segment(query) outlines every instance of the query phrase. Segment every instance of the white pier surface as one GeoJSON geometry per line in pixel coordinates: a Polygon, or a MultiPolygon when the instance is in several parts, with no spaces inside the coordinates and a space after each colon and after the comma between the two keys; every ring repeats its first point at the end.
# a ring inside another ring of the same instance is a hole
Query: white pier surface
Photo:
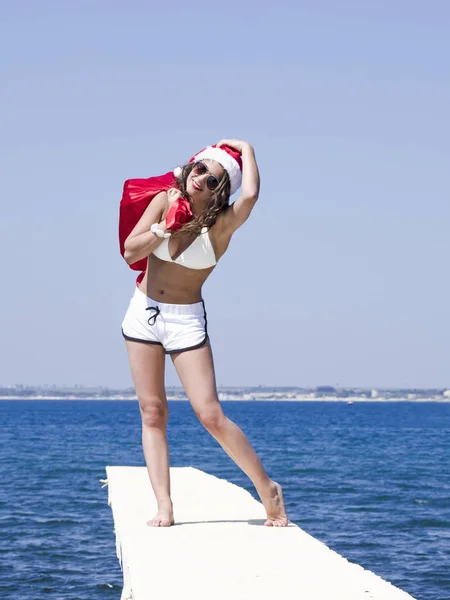
{"type": "Polygon", "coordinates": [[[122,600],[271,600],[278,598],[285,600],[411,600],[411,596],[358,565],[351,563],[292,523],[286,528],[264,527],[265,513],[263,506],[245,490],[225,480],[220,479],[193,468],[171,468],[171,479],[176,525],[168,528],[151,528],[145,523],[156,514],[156,504],[145,467],[106,467],[110,502],[114,519],[118,557],[122,565],[124,580],[122,600]]]}

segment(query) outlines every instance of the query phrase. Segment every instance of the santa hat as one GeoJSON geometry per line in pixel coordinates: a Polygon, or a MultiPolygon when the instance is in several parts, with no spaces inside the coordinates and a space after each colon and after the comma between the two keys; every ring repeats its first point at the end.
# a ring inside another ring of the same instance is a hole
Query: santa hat
{"type": "MultiPolygon", "coordinates": [[[[224,146],[218,147],[214,145],[205,148],[191,158],[189,162],[195,162],[207,159],[213,160],[219,163],[229,175],[231,191],[231,195],[235,193],[241,185],[242,177],[242,161],[240,153],[236,150],[228,146],[224,146]]],[[[174,171],[174,175],[178,178],[181,174],[182,168],[178,167],[174,171]]]]}

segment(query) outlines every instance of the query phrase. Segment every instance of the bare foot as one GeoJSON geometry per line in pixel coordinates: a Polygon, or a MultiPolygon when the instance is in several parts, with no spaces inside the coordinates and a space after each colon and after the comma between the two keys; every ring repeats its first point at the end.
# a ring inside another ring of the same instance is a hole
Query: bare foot
{"type": "Polygon", "coordinates": [[[147,525],[151,527],[168,527],[174,524],[173,510],[172,506],[163,507],[159,508],[157,513],[155,517],[147,522],[147,525]]]}
{"type": "Polygon", "coordinates": [[[262,501],[267,514],[267,519],[264,526],[285,527],[288,525],[288,519],[285,508],[281,486],[277,483],[271,480],[268,487],[260,492],[258,489],[258,492],[262,501]]]}

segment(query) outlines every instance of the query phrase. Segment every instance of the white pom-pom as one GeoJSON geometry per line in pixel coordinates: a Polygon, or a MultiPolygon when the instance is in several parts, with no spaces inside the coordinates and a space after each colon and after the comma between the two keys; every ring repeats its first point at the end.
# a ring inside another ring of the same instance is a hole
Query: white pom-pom
{"type": "Polygon", "coordinates": [[[178,167],[175,168],[173,172],[175,176],[175,177],[179,178],[181,176],[182,172],[182,168],[178,166],[178,167]]]}

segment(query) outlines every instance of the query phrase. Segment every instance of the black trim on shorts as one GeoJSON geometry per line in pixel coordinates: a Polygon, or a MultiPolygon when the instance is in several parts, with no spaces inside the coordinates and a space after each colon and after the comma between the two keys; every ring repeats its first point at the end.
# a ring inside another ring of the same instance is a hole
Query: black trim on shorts
{"type": "Polygon", "coordinates": [[[205,345],[208,339],[208,335],[205,335],[205,338],[199,344],[189,347],[167,351],[165,351],[168,355],[187,351],[197,349],[205,345]]]}
{"type": "Polygon", "coordinates": [[[122,334],[125,339],[129,341],[138,342],[146,344],[158,345],[162,346],[162,343],[155,341],[145,340],[131,337],[125,334],[122,328],[122,334]]]}

